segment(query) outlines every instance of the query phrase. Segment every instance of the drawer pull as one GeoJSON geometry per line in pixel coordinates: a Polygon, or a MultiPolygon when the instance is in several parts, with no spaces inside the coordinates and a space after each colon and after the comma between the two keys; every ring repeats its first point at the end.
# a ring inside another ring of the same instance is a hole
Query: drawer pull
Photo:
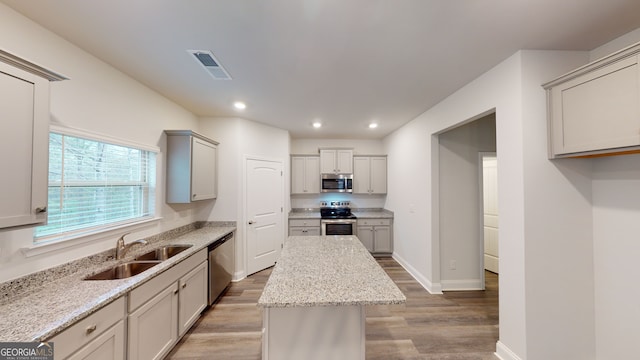
{"type": "Polygon", "coordinates": [[[174,290],[173,294],[176,295],[177,295],[179,291],[178,290],[177,288],[176,290],[174,290]]]}
{"type": "Polygon", "coordinates": [[[182,283],[182,287],[183,289],[186,288],[187,284],[188,283],[184,283],[183,285],[182,283]]]}
{"type": "Polygon", "coordinates": [[[96,330],[97,326],[94,324],[92,325],[87,327],[86,330],[86,335],[88,335],[92,333],[96,330]]]}

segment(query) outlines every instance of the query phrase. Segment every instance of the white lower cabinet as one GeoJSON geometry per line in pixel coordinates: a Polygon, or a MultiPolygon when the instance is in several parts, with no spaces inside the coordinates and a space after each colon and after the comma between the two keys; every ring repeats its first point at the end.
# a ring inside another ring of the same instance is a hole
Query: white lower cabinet
{"type": "Polygon", "coordinates": [[[183,336],[195,322],[207,305],[207,290],[208,270],[207,262],[203,262],[196,268],[179,280],[179,328],[178,330],[179,336],[183,336]]]}
{"type": "Polygon", "coordinates": [[[160,359],[169,352],[178,339],[178,285],[174,283],[152,298],[138,309],[129,315],[129,359],[160,359]]]}
{"type": "Polygon", "coordinates": [[[289,219],[289,236],[319,236],[321,231],[320,223],[320,219],[289,219]]]}
{"type": "Polygon", "coordinates": [[[48,340],[54,343],[54,355],[56,360],[69,359],[77,360],[82,359],[121,360],[125,359],[125,298],[121,297],[108,305],[48,340]]]}
{"type": "Polygon", "coordinates": [[[392,219],[357,219],[357,236],[361,241],[367,250],[369,250],[373,255],[384,254],[391,254],[393,251],[392,219]]]}
{"type": "Polygon", "coordinates": [[[187,259],[130,292],[129,297],[128,360],[142,360],[161,359],[170,351],[180,338],[196,320],[207,304],[207,249],[205,248],[187,259]]]}

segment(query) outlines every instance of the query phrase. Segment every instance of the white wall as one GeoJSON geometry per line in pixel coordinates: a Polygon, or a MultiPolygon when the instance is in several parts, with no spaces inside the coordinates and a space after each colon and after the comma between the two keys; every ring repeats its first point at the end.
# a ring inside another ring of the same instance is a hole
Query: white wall
{"type": "Polygon", "coordinates": [[[218,165],[218,197],[214,206],[202,215],[208,215],[208,220],[225,221],[223,220],[237,221],[236,246],[236,270],[235,279],[240,279],[246,277],[245,240],[246,228],[245,230],[243,195],[244,163],[247,156],[263,159],[282,161],[284,171],[285,199],[285,209],[283,215],[283,228],[286,228],[286,215],[289,211],[290,175],[289,155],[290,151],[290,139],[288,131],[283,130],[240,118],[200,118],[199,123],[199,128],[202,134],[219,142],[218,165]]]}
{"type": "MultiPolygon", "coordinates": [[[[525,254],[525,248],[536,242],[546,246],[556,242],[566,244],[561,246],[561,255],[566,256],[566,248],[585,240],[573,222],[566,222],[566,214],[588,213],[589,203],[580,197],[585,180],[577,188],[562,177],[563,173],[546,159],[546,115],[545,96],[540,84],[585,63],[588,54],[571,52],[525,52],[517,53],[384,139],[390,162],[389,189],[386,206],[395,212],[395,257],[419,280],[432,291],[439,291],[440,273],[438,211],[438,143],[433,135],[495,110],[498,160],[499,206],[501,212],[499,236],[500,268],[500,341],[496,351],[506,359],[542,359],[593,358],[593,312],[574,305],[592,284],[593,271],[583,271],[583,265],[575,269],[566,266],[561,280],[569,278],[584,284],[578,294],[564,297],[550,307],[556,317],[534,312],[549,305],[544,290],[556,273],[558,263],[546,270],[540,266],[544,259],[536,260],[525,254]],[[548,216],[546,211],[551,203],[555,208],[554,214],[565,214],[554,217],[548,216]],[[535,277],[528,277],[530,267],[527,261],[532,261],[531,270],[540,271],[535,277]],[[559,192],[567,202],[551,202],[559,192]],[[541,317],[537,322],[530,319],[534,314],[541,317]],[[537,301],[542,301],[542,306],[531,308],[537,301]],[[535,198],[547,189],[549,194],[535,198]],[[578,323],[575,318],[585,318],[578,323]]],[[[579,165],[566,165],[571,178],[584,169],[579,165]]],[[[550,285],[556,292],[564,291],[555,280],[550,285]]],[[[588,257],[589,251],[581,247],[577,256],[588,257]]]]}
{"type": "Polygon", "coordinates": [[[440,264],[442,290],[461,290],[484,289],[482,260],[483,246],[481,234],[480,202],[482,198],[479,175],[480,173],[479,152],[496,152],[495,113],[490,115],[453,129],[439,135],[439,195],[440,264]]]}
{"type": "Polygon", "coordinates": [[[637,285],[640,272],[640,196],[640,155],[628,155],[594,160],[593,196],[595,284],[595,310],[597,359],[624,359],[637,354],[638,338],[640,331],[640,289],[637,285]]]}
{"type": "MultiPolygon", "coordinates": [[[[159,188],[164,190],[164,177],[163,172],[165,139],[163,129],[197,129],[197,119],[194,115],[77,47],[36,24],[0,3],[0,45],[2,49],[69,77],[68,81],[52,83],[50,106],[52,122],[107,135],[125,140],[159,147],[163,153],[158,158],[159,188]]],[[[126,231],[134,231],[126,240],[158,233],[196,220],[201,205],[172,208],[164,204],[164,191],[159,191],[159,215],[162,221],[139,228],[116,231],[104,234],[89,244],[82,244],[27,258],[19,249],[32,246],[32,229],[0,232],[0,282],[47,268],[114,247],[117,236],[126,231]]]]}

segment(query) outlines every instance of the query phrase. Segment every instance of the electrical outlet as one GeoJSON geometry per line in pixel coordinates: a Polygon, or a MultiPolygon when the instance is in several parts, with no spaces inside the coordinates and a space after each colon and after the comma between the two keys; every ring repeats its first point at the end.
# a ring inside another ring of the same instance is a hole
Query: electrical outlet
{"type": "Polygon", "coordinates": [[[450,269],[452,270],[456,270],[456,264],[457,266],[456,260],[450,260],[450,269]]]}

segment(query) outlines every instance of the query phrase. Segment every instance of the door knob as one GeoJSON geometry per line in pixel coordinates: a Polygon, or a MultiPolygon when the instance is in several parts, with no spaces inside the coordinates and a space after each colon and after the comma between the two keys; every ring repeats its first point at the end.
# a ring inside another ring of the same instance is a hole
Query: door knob
{"type": "Polygon", "coordinates": [[[251,220],[247,223],[250,225],[254,224],[255,222],[252,220],[251,220]]]}

